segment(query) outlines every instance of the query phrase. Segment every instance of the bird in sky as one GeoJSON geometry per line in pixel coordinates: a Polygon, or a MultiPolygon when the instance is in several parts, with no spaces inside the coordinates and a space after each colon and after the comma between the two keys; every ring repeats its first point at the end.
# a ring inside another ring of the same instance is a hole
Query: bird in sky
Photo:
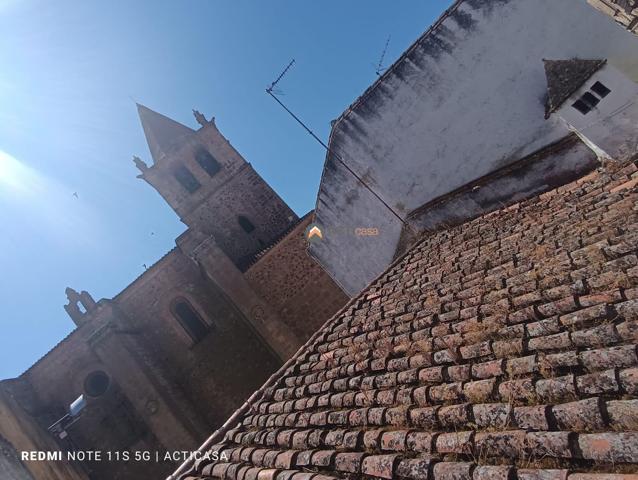
{"type": "Polygon", "coordinates": [[[74,192],[73,195],[75,198],[79,198],[78,193],[76,192],[74,192]]]}

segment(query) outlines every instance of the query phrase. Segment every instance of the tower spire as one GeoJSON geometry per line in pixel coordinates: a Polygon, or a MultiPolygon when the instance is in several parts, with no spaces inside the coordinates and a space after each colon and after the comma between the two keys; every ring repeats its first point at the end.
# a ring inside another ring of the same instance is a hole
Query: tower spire
{"type": "Polygon", "coordinates": [[[182,124],[152,110],[143,105],[137,103],[138,113],[154,163],[157,163],[176,143],[179,140],[185,136],[195,133],[194,130],[182,124]]]}

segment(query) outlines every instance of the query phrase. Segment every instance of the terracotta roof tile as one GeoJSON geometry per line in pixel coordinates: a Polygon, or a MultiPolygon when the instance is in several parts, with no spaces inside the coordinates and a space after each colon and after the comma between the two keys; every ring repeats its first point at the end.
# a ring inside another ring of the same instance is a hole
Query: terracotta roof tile
{"type": "Polygon", "coordinates": [[[425,237],[329,322],[311,340],[236,417],[224,437],[230,458],[190,467],[184,478],[258,478],[319,480],[323,478],[505,479],[630,480],[638,468],[638,282],[636,270],[638,248],[638,192],[635,186],[611,192],[618,185],[626,183],[635,169],[626,164],[610,164],[591,176],[511,207],[425,237]]]}

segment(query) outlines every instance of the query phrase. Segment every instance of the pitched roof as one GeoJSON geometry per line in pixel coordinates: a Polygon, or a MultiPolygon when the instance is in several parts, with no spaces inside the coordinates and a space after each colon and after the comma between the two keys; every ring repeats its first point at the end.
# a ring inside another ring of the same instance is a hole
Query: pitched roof
{"type": "Polygon", "coordinates": [[[606,63],[606,60],[600,59],[588,60],[575,58],[568,60],[543,60],[544,64],[547,81],[548,95],[546,110],[547,116],[555,111],[598,70],[606,63]]]}
{"type": "Polygon", "coordinates": [[[152,110],[141,104],[137,104],[138,113],[153,160],[156,163],[182,138],[187,135],[194,134],[194,130],[182,124],[152,110]]]}
{"type": "Polygon", "coordinates": [[[600,472],[588,480],[611,478],[602,473],[635,471],[638,461],[638,280],[636,253],[638,249],[638,178],[632,179],[638,168],[632,163],[615,164],[557,189],[458,226],[427,235],[321,329],[207,444],[204,451],[220,451],[220,457],[198,461],[180,479],[276,479],[387,478],[425,479],[563,478],[573,471],[600,472]]]}

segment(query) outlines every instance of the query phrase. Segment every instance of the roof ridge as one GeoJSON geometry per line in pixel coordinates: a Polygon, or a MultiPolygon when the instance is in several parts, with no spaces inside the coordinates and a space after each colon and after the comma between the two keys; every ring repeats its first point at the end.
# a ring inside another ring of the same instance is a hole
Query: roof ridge
{"type": "Polygon", "coordinates": [[[15,378],[20,378],[24,376],[30,372],[34,368],[44,360],[44,359],[61,345],[69,339],[76,333],[77,333],[80,327],[74,327],[68,334],[59,341],[45,353],[42,355],[17,377],[15,378]]]}
{"type": "Polygon", "coordinates": [[[460,7],[466,0],[455,0],[453,4],[442,13],[435,22],[430,25],[387,69],[352,102],[335,120],[331,130],[334,131],[338,123],[347,116],[375,90],[386,77],[414,50],[418,47],[420,43],[434,33],[446,19],[460,7]]]}
{"type": "MultiPolygon", "coordinates": [[[[114,296],[113,296],[111,300],[115,301],[127,290],[133,285],[140,280],[146,275],[152,271],[157,265],[177,250],[179,250],[179,246],[175,245],[169,251],[164,254],[157,260],[149,266],[129,283],[126,285],[127,286],[114,296]]],[[[179,235],[181,236],[185,234],[188,230],[179,235]]]]}

